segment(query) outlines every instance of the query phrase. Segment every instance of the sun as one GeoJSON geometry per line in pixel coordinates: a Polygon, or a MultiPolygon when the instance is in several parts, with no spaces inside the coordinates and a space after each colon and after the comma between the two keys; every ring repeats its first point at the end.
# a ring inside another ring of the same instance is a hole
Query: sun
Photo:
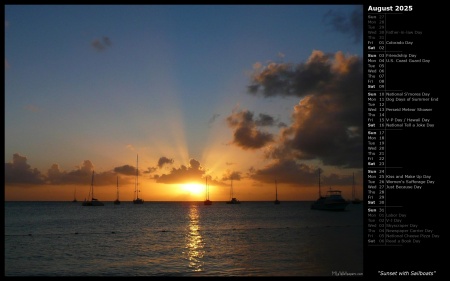
{"type": "Polygon", "coordinates": [[[196,183],[187,183],[182,185],[183,189],[191,193],[192,194],[199,194],[203,193],[205,188],[202,184],[196,183]]]}

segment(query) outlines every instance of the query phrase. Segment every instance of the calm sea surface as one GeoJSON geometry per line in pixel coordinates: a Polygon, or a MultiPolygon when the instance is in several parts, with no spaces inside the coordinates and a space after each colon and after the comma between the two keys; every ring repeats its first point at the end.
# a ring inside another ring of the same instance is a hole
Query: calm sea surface
{"type": "Polygon", "coordinates": [[[243,202],[239,205],[230,205],[218,201],[207,207],[201,202],[146,202],[139,206],[126,201],[116,206],[111,202],[105,202],[105,206],[97,207],[81,206],[81,202],[5,202],[5,276],[330,276],[339,271],[354,274],[362,274],[363,264],[363,205],[348,205],[347,210],[342,212],[329,212],[309,209],[311,202],[282,202],[279,206],[269,202],[243,202]]]}

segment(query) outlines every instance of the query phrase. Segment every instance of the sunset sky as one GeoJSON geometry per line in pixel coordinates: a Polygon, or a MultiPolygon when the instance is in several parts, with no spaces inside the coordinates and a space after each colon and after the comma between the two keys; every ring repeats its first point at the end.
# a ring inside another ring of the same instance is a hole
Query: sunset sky
{"type": "Polygon", "coordinates": [[[321,179],[322,193],[329,188],[340,189],[346,199],[351,199],[352,177],[354,173],[357,192],[362,199],[363,129],[362,6],[346,5],[248,5],[158,5],[101,6],[95,5],[6,5],[5,10],[5,200],[30,200],[71,201],[75,194],[79,201],[88,196],[93,169],[96,198],[103,202],[116,199],[116,182],[118,177],[121,201],[133,200],[138,155],[140,197],[147,201],[188,201],[205,199],[205,176],[210,184],[210,198],[213,202],[229,200],[232,181],[235,197],[242,201],[275,200],[275,179],[280,200],[315,200],[318,196],[318,167],[322,170],[321,179]]]}

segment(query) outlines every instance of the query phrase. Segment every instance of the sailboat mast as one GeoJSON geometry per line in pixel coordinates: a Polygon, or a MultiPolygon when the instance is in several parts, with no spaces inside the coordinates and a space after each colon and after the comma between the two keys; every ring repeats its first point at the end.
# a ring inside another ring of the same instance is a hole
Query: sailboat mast
{"type": "Polygon", "coordinates": [[[138,183],[139,185],[138,180],[138,156],[137,154],[137,159],[136,174],[136,199],[140,198],[139,197],[139,188],[138,183]]]}
{"type": "Polygon", "coordinates": [[[208,200],[209,199],[208,190],[207,175],[206,177],[205,185],[206,191],[206,200],[208,200]]]}
{"type": "Polygon", "coordinates": [[[91,184],[91,189],[92,191],[91,190],[92,197],[92,201],[95,197],[94,196],[94,169],[92,173],[91,184]]]}
{"type": "Polygon", "coordinates": [[[233,187],[232,180],[231,178],[231,182],[230,195],[230,199],[234,198],[233,197],[233,187]]]}
{"type": "Polygon", "coordinates": [[[277,197],[277,180],[275,180],[276,190],[276,200],[278,200],[277,197]]]}
{"type": "Polygon", "coordinates": [[[319,167],[318,171],[319,175],[319,180],[318,178],[319,182],[319,199],[321,197],[320,182],[320,173],[321,171],[319,167]]]}
{"type": "Polygon", "coordinates": [[[119,200],[119,194],[118,185],[119,187],[118,182],[118,175],[117,177],[117,200],[119,200]]]}
{"type": "Polygon", "coordinates": [[[354,200],[356,196],[354,182],[354,174],[353,172],[352,181],[352,199],[354,200]]]}

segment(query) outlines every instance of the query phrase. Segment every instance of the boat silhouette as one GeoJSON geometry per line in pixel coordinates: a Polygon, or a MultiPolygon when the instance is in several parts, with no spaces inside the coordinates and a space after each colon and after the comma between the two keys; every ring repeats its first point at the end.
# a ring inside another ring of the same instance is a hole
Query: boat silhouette
{"type": "Polygon", "coordinates": [[[103,203],[97,200],[99,199],[94,198],[94,171],[92,171],[91,184],[90,191],[88,196],[88,200],[85,199],[82,204],[82,206],[104,206],[104,203],[103,203]]]}
{"type": "Polygon", "coordinates": [[[332,190],[331,188],[327,192],[325,196],[321,196],[320,183],[320,167],[318,171],[319,175],[319,197],[316,201],[312,203],[311,208],[312,209],[318,210],[339,211],[343,211],[349,203],[342,197],[341,192],[340,190],[332,190]]]}
{"type": "Polygon", "coordinates": [[[237,198],[233,197],[233,186],[232,181],[231,179],[230,192],[230,198],[232,198],[228,201],[226,201],[226,204],[239,204],[241,203],[237,198]]]}
{"type": "Polygon", "coordinates": [[[117,178],[117,186],[116,184],[117,188],[117,193],[116,200],[114,202],[115,205],[119,205],[121,203],[119,199],[119,190],[118,175],[117,178]]]}
{"type": "Polygon", "coordinates": [[[207,180],[208,176],[206,176],[206,180],[205,187],[206,198],[204,202],[204,205],[212,205],[212,201],[210,201],[209,196],[209,189],[208,182],[207,180]]]}
{"type": "Polygon", "coordinates": [[[136,204],[143,204],[144,202],[145,201],[141,198],[139,198],[139,191],[140,193],[138,178],[138,154],[137,156],[137,160],[136,173],[135,190],[136,198],[133,199],[133,203],[136,204]]]}

